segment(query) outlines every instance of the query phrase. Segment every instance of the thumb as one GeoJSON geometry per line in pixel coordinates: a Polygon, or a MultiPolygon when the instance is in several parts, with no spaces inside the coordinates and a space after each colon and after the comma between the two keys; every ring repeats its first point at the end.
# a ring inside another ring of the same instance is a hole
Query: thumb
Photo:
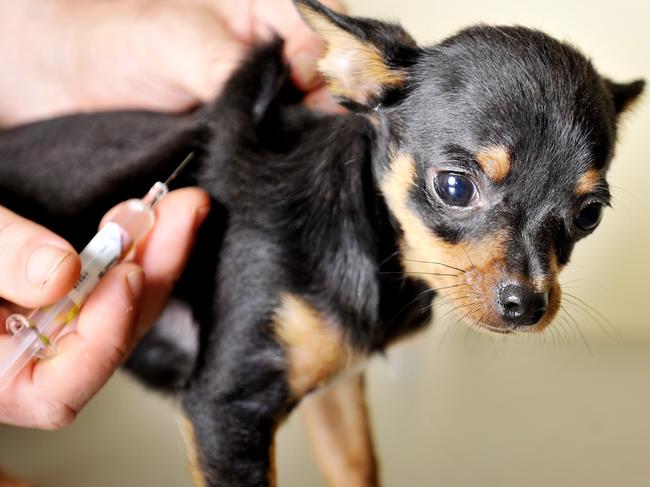
{"type": "Polygon", "coordinates": [[[23,218],[0,206],[0,297],[24,307],[35,307],[50,303],[63,296],[74,284],[79,276],[80,268],[80,260],[72,246],[64,240],[43,227],[23,218]]]}

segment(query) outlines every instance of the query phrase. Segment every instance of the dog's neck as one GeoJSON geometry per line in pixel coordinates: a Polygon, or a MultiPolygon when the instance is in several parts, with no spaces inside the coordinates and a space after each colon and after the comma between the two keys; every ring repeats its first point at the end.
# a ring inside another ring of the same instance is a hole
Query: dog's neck
{"type": "MultiPolygon", "coordinates": [[[[340,301],[339,309],[348,309],[347,316],[342,317],[349,325],[349,336],[360,346],[376,351],[382,349],[395,339],[427,323],[430,315],[428,309],[432,296],[421,281],[412,279],[406,275],[400,262],[399,243],[403,232],[389,210],[380,188],[380,182],[389,165],[390,148],[394,139],[388,118],[379,111],[368,116],[348,115],[361,126],[365,126],[366,140],[362,142],[345,130],[345,125],[340,126],[340,140],[358,148],[352,151],[356,156],[356,160],[344,162],[350,166],[348,177],[352,180],[360,181],[360,187],[343,189],[340,198],[354,197],[355,202],[339,203],[342,208],[364,208],[362,218],[343,210],[341,217],[347,219],[353,235],[346,236],[339,235],[336,260],[349,263],[337,276],[334,293],[340,301]],[[358,149],[360,144],[365,144],[363,150],[358,149]]],[[[330,163],[334,167],[341,164],[340,160],[331,159],[330,163]]],[[[340,173],[340,166],[333,171],[340,173]]]]}

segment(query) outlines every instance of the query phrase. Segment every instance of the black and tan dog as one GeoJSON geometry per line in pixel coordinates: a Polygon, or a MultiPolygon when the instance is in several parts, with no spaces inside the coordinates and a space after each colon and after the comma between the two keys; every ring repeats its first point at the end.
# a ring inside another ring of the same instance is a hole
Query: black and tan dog
{"type": "MultiPolygon", "coordinates": [[[[320,65],[332,91],[351,112],[346,115],[318,115],[300,105],[300,96],[288,80],[279,42],[255,50],[215,103],[183,117],[136,112],[71,116],[0,133],[0,203],[63,234],[79,247],[92,235],[102,213],[118,200],[140,194],[193,149],[200,157],[183,182],[203,186],[214,198],[214,216],[205,223],[191,261],[176,290],[175,300],[129,362],[131,370],[149,384],[180,396],[195,447],[198,485],[255,486],[273,484],[273,437],[278,426],[303,398],[401,337],[429,323],[429,303],[439,293],[448,297],[473,325],[501,333],[538,331],[550,324],[561,303],[558,273],[567,263],[575,243],[595,229],[610,198],[605,174],[613,154],[618,117],[642,91],[643,81],[620,85],[601,77],[580,52],[537,31],[516,27],[471,27],[433,47],[420,48],[401,27],[337,14],[310,0],[297,2],[304,19],[324,38],[327,48],[320,65]]],[[[362,377],[351,373],[305,404],[322,467],[331,485],[375,485],[378,481],[365,411],[362,377]]]]}

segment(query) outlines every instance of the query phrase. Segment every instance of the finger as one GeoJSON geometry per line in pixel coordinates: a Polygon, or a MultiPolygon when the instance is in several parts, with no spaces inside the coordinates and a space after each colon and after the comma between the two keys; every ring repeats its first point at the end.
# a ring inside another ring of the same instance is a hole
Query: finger
{"type": "Polygon", "coordinates": [[[0,206],[0,297],[26,307],[36,307],[53,302],[64,295],[75,283],[79,275],[80,261],[72,246],[63,239],[41,226],[23,218],[0,206]]]}
{"type": "Polygon", "coordinates": [[[208,195],[200,189],[187,188],[171,192],[165,196],[156,208],[157,222],[147,240],[139,249],[137,258],[151,271],[149,276],[142,275],[143,280],[138,307],[135,293],[124,289],[124,279],[119,278],[138,268],[131,264],[121,264],[107,274],[89,298],[81,313],[76,331],[67,335],[57,344],[59,351],[57,356],[24,369],[0,396],[0,421],[46,429],[56,429],[67,425],[88,400],[106,381],[161,311],[168,295],[186,262],[197,230],[209,210],[210,202],[208,195]]]}
{"type": "MultiPolygon", "coordinates": [[[[206,192],[197,188],[186,188],[173,191],[164,197],[156,207],[156,223],[146,240],[137,247],[136,260],[145,270],[145,287],[140,315],[138,336],[143,336],[161,312],[174,285],[182,272],[194,242],[198,229],[210,210],[210,199],[206,192]]],[[[110,220],[117,207],[106,213],[101,223],[100,227],[110,220]]]]}
{"type": "MultiPolygon", "coordinates": [[[[254,27],[263,35],[266,30],[278,33],[285,41],[285,54],[292,67],[292,78],[299,88],[308,92],[318,87],[322,80],[317,70],[317,61],[322,56],[323,45],[322,41],[307,25],[299,14],[293,2],[287,1],[279,2],[272,0],[259,0],[253,4],[254,13],[254,27]]],[[[344,11],[343,3],[333,0],[322,2],[334,10],[344,11]]]]}
{"type": "Polygon", "coordinates": [[[3,303],[4,304],[0,304],[0,336],[8,333],[6,328],[5,325],[7,318],[12,314],[12,310],[10,309],[8,305],[3,303]]]}
{"type": "Polygon", "coordinates": [[[333,113],[346,113],[347,111],[344,107],[339,104],[324,87],[322,87],[307,94],[304,100],[304,104],[309,107],[319,111],[333,113]]]}
{"type": "MultiPolygon", "coordinates": [[[[149,47],[148,58],[144,63],[147,79],[159,81],[155,86],[167,88],[160,92],[160,97],[171,101],[171,94],[190,96],[185,100],[193,103],[210,101],[218,94],[229,77],[239,65],[249,49],[248,44],[235,36],[215,10],[206,5],[192,2],[180,3],[153,2],[149,4],[142,21],[140,34],[149,47]],[[170,48],[169,41],[170,32],[174,34],[175,41],[170,48]]],[[[186,108],[180,103],[174,108],[186,108]]]]}
{"type": "Polygon", "coordinates": [[[37,427],[43,429],[57,429],[68,425],[84,405],[106,382],[125,358],[135,339],[135,324],[137,320],[139,298],[142,292],[144,277],[140,267],[132,263],[126,263],[116,266],[107,273],[87,300],[80,314],[75,331],[64,336],[57,344],[57,353],[53,358],[36,362],[23,370],[2,394],[4,415],[10,414],[13,424],[37,427]],[[14,407],[6,406],[10,397],[14,407]]]}
{"type": "Polygon", "coordinates": [[[210,210],[210,199],[207,193],[197,188],[185,188],[168,193],[156,207],[156,224],[145,242],[138,247],[136,259],[145,271],[145,282],[137,334],[142,337],[157,318],[165,305],[170,293],[184,268],[194,243],[198,229],[210,210]]]}

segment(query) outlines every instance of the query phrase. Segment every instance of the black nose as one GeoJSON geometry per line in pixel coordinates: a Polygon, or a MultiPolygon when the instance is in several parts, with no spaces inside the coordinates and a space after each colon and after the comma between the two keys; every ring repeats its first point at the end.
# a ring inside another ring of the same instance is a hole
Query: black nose
{"type": "Polygon", "coordinates": [[[509,284],[501,288],[499,295],[499,303],[501,307],[502,316],[505,321],[516,326],[529,326],[538,322],[546,312],[548,300],[548,293],[540,293],[535,291],[529,287],[515,284],[509,284]]]}

